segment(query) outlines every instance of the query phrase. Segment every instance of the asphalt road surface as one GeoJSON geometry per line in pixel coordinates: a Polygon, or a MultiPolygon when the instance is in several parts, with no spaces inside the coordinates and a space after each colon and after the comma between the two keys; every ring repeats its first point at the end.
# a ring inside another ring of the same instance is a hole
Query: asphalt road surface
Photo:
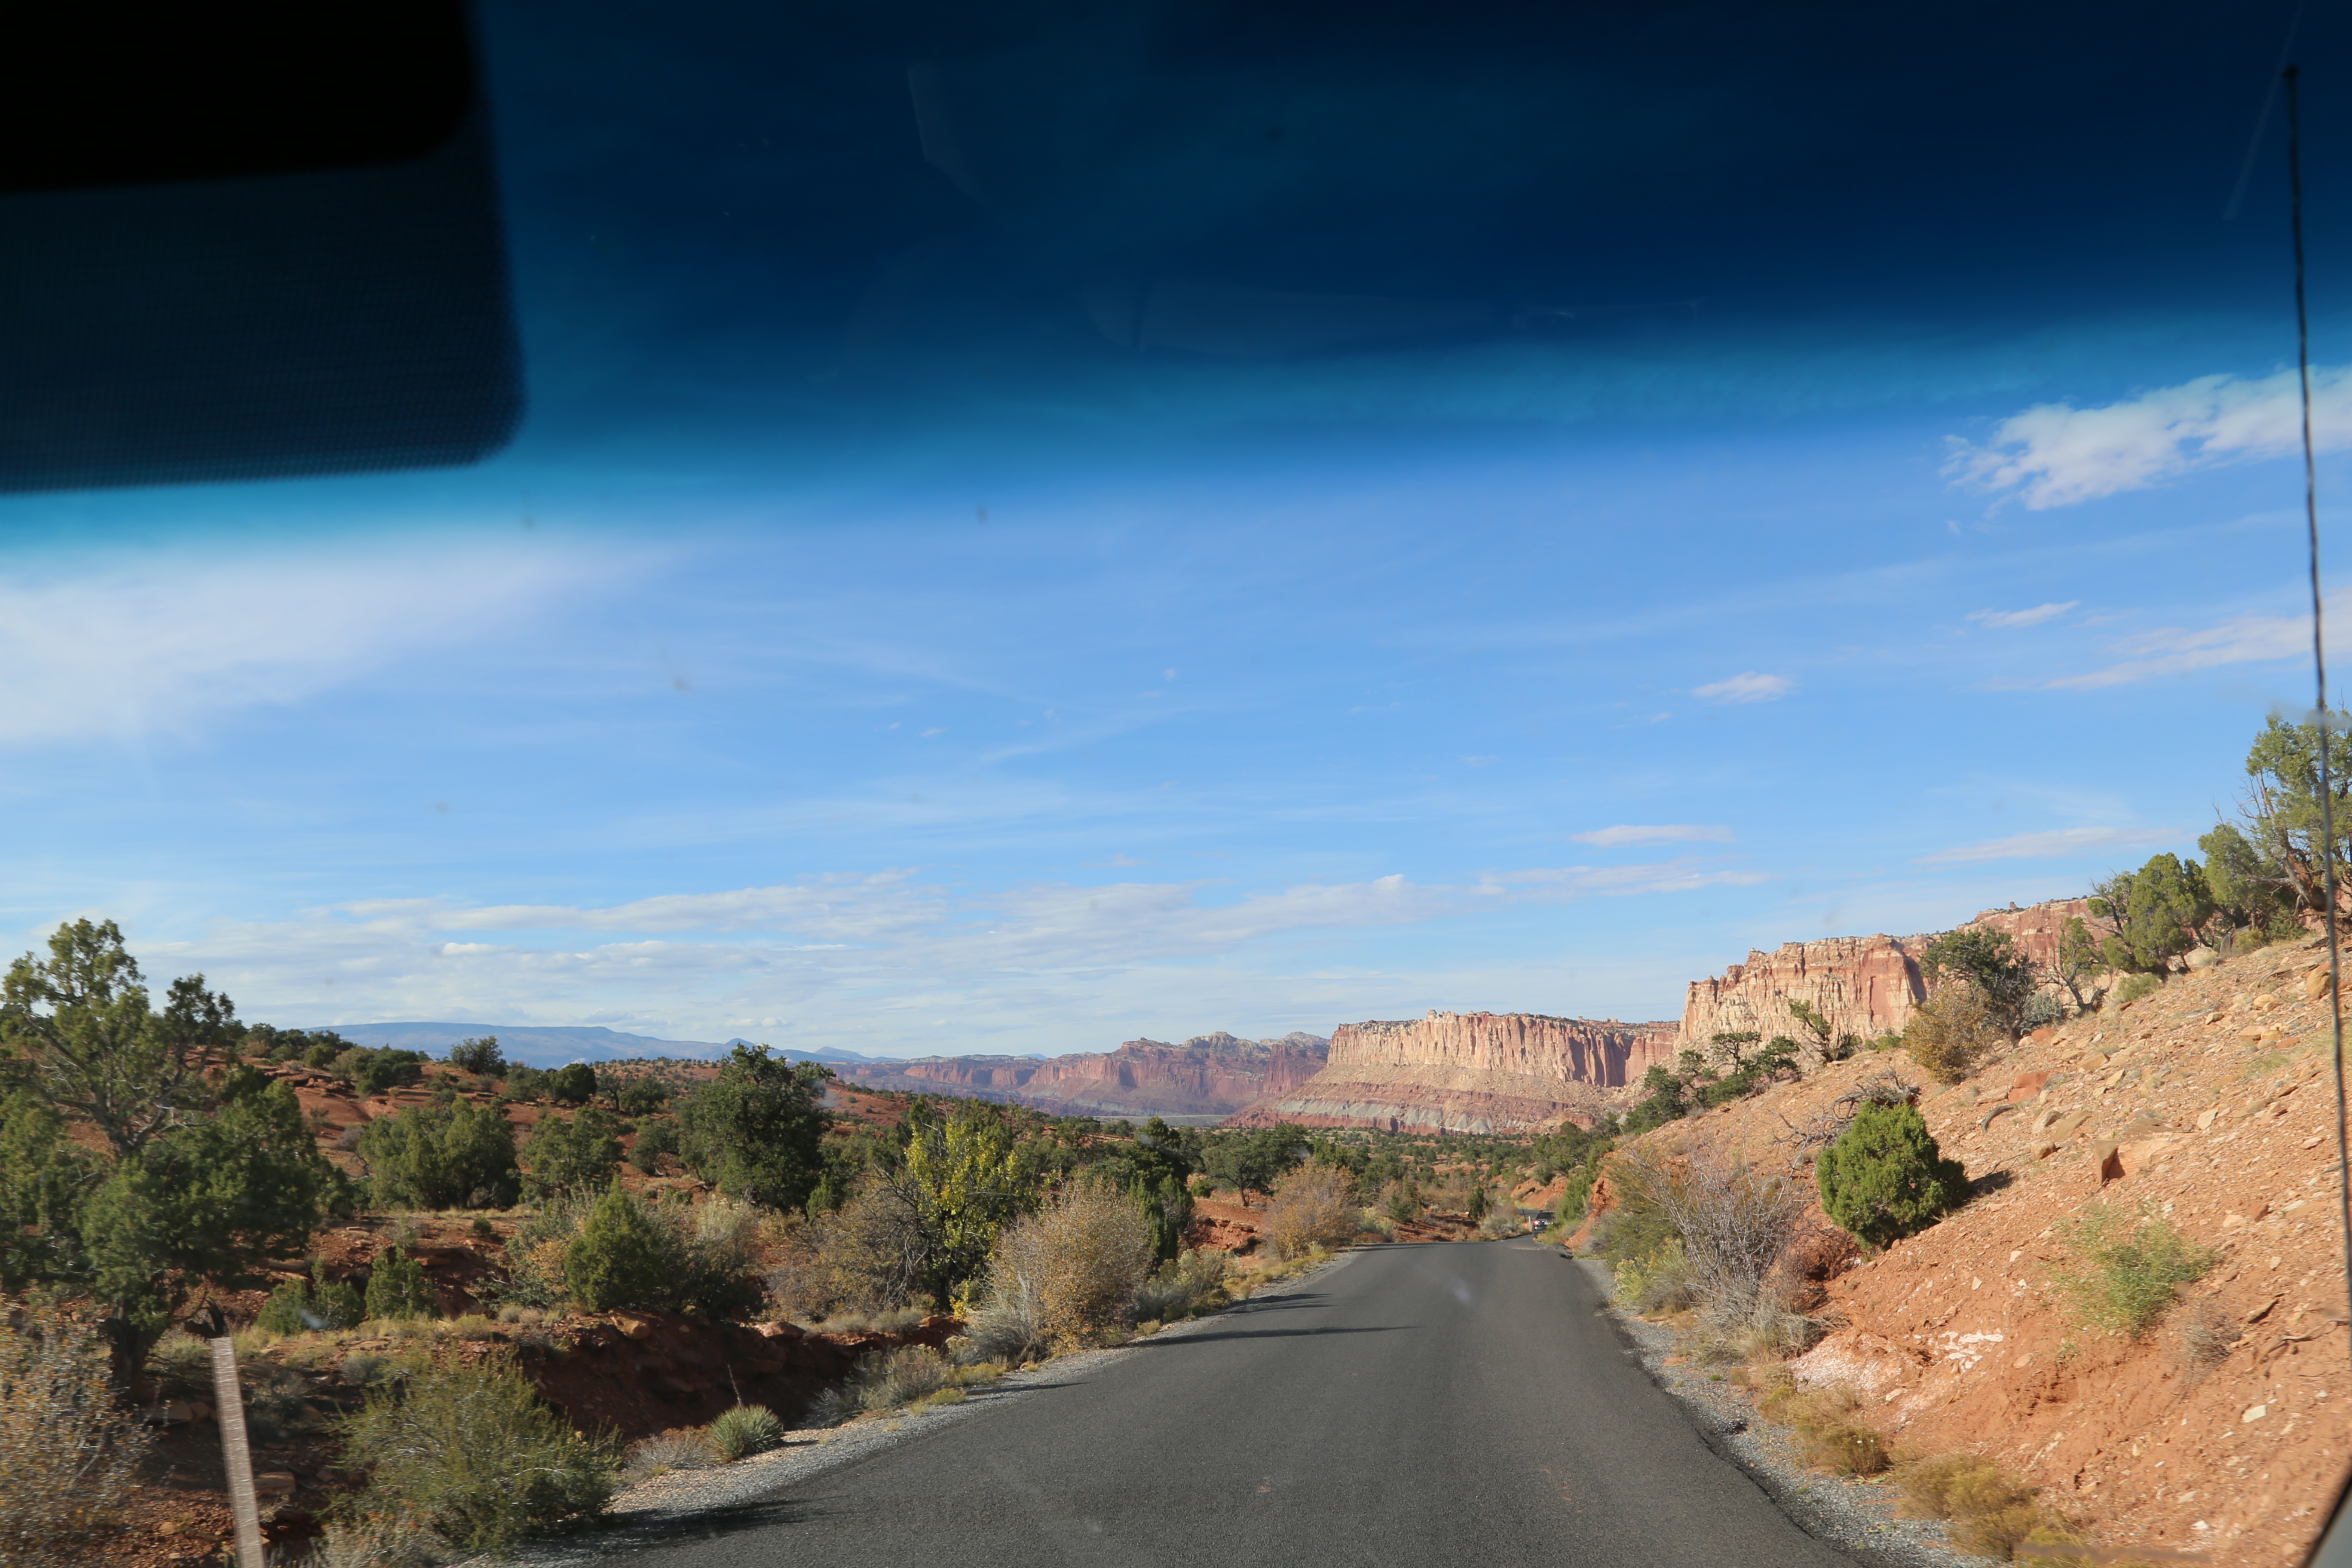
{"type": "Polygon", "coordinates": [[[646,1568],[745,1568],[773,1563],[961,1568],[1057,1563],[1290,1568],[1355,1564],[1498,1568],[1517,1564],[1757,1568],[1849,1563],[1852,1560],[1799,1531],[1738,1468],[1718,1458],[1622,1348],[1581,1269],[1549,1247],[1509,1242],[1383,1247],[1357,1252],[1290,1295],[1248,1306],[1076,1375],[798,1482],[772,1501],[679,1527],[677,1535],[628,1553],[646,1568]]]}

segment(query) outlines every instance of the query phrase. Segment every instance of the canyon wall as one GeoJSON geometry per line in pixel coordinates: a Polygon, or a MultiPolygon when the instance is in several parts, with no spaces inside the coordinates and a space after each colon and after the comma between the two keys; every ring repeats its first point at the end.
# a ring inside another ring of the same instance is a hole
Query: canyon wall
{"type": "Polygon", "coordinates": [[[1625,1101],[1625,1091],[1654,1062],[1671,1061],[1677,1026],[1671,1022],[1632,1024],[1519,1014],[1432,1012],[1420,1020],[1368,1022],[1340,1026],[1330,1041],[1328,1065],[1310,1081],[1286,1093],[1271,1096],[1232,1120],[1231,1125],[1369,1126],[1401,1131],[1485,1133],[1548,1131],[1570,1119],[1587,1125],[1604,1110],[1625,1101]]]}
{"type": "MultiPolygon", "coordinates": [[[[1768,1039],[1779,1034],[1807,1040],[1788,1005],[1800,1000],[1827,1016],[1835,1030],[1868,1038],[1902,1030],[1925,990],[1917,962],[1930,936],[1892,937],[1881,934],[1785,943],[1770,952],[1751,950],[1745,963],[1730,965],[1721,976],[1689,983],[1676,1047],[1709,1052],[1718,1032],[1757,1032],[1768,1039]]],[[[1982,911],[1964,925],[2007,931],[2020,952],[2042,964],[2053,958],[2066,919],[2087,914],[2086,901],[2077,899],[1982,911]]]]}
{"type": "Polygon", "coordinates": [[[973,1055],[837,1067],[839,1077],[860,1087],[905,1089],[1027,1104],[1055,1114],[1139,1119],[1152,1115],[1202,1117],[1227,1116],[1268,1095],[1286,1094],[1308,1081],[1326,1063],[1328,1041],[1300,1031],[1275,1040],[1245,1040],[1221,1030],[1174,1044],[1146,1039],[1128,1041],[1110,1053],[1077,1053],[1053,1058],[973,1055]]]}

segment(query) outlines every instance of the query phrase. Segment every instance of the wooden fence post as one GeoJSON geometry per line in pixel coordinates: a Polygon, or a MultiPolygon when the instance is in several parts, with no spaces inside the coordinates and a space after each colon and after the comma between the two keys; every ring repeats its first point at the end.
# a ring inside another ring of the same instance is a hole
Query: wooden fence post
{"type": "Polygon", "coordinates": [[[229,1494],[235,1525],[238,1568],[264,1568],[264,1552],[243,1405],[233,1341],[226,1336],[209,1341],[215,1387],[216,1419],[221,1433],[229,1494]]]}

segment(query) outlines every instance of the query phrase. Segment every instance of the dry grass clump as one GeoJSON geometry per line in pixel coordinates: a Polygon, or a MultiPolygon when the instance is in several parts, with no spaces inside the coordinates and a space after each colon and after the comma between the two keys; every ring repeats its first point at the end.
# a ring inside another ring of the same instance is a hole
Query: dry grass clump
{"type": "Polygon", "coordinates": [[[2189,1379],[2195,1382],[2224,1363],[2243,1332],[2238,1320],[2217,1300],[2210,1298],[2197,1301],[2184,1310],[2178,1326],[2180,1356],[2189,1379]]]}
{"type": "Polygon", "coordinates": [[[1807,1463],[1841,1474],[1864,1477],[1882,1474],[1890,1468],[1890,1456],[1880,1435],[1859,1417],[1864,1401],[1853,1389],[1841,1385],[1812,1389],[1801,1389],[1785,1373],[1768,1379],[1770,1385],[1758,1404],[1767,1416],[1792,1426],[1798,1435],[1800,1451],[1807,1463]]]}
{"type": "Polygon", "coordinates": [[[1344,1168],[1310,1163],[1295,1169],[1279,1182],[1268,1205],[1265,1233],[1267,1244],[1277,1257],[1298,1258],[1318,1247],[1335,1248],[1351,1242],[1359,1231],[1359,1208],[1352,1177],[1344,1168]]]}
{"type": "Polygon", "coordinates": [[[0,1305],[0,1566],[28,1568],[73,1561],[95,1548],[125,1502],[150,1439],[121,1413],[111,1385],[106,1343],[96,1330],[46,1304],[0,1305]]]}
{"type": "Polygon", "coordinates": [[[1901,1037],[1904,1047],[1921,1068],[1941,1084],[1955,1084],[1967,1078],[1983,1059],[2008,1043],[2008,1037],[1995,1024],[1984,994],[1969,984],[1955,983],[1942,986],[1916,1006],[1901,1037]]]}
{"type": "Polygon", "coordinates": [[[974,1314],[971,1333],[992,1355],[1041,1346],[1058,1352],[1097,1342],[1119,1328],[1154,1265],[1150,1222],[1139,1202],[1106,1184],[1080,1180],[1066,1187],[1041,1210],[1006,1227],[998,1240],[984,1305],[974,1314]]]}
{"type": "Polygon", "coordinates": [[[626,1484],[637,1484],[672,1471],[710,1468],[718,1460],[709,1436],[700,1428],[683,1427],[667,1430],[633,1444],[628,1447],[620,1469],[620,1477],[626,1484]]]}
{"type": "Polygon", "coordinates": [[[1946,1520],[1952,1541],[1962,1550],[2010,1562],[2019,1546],[2037,1542],[2055,1543],[2070,1539],[2069,1532],[2036,1503],[2036,1489],[2013,1479],[1990,1459],[1961,1452],[1905,1465],[1897,1478],[1911,1516],[1946,1520]]]}

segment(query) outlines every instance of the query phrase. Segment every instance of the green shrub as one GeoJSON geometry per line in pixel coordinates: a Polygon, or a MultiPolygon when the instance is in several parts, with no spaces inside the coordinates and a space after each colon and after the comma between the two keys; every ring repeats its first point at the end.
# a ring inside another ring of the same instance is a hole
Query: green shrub
{"type": "Polygon", "coordinates": [[[600,1519],[613,1490],[615,1457],[610,1439],[583,1437],[540,1399],[509,1356],[494,1355],[476,1363],[439,1362],[424,1364],[396,1384],[371,1391],[362,1410],[346,1424],[345,1463],[369,1471],[368,1487],[354,1505],[356,1514],[415,1518],[455,1551],[504,1553],[524,1537],[584,1526],[600,1519]]]}
{"type": "Polygon", "coordinates": [[[1943,1157],[1917,1110],[1908,1104],[1884,1105],[1862,1105],[1843,1133],[1817,1155],[1816,1180],[1823,1208],[1832,1221],[1875,1248],[1927,1227],[1966,1198],[1967,1178],[1961,1162],[1943,1157]]]}
{"type": "Polygon", "coordinates": [[[806,1204],[823,1169],[822,1139],[829,1120],[821,1104],[830,1070],[814,1063],[795,1064],[772,1057],[767,1047],[737,1046],[720,1067],[719,1077],[698,1087],[679,1101],[680,1157],[686,1166],[729,1195],[780,1210],[800,1209],[806,1204]]]}
{"type": "Polygon", "coordinates": [[[1619,1306],[1641,1313],[1684,1310],[1697,1304],[1697,1293],[1681,1238],[1670,1235],[1642,1257],[1626,1258],[1615,1264],[1612,1297],[1619,1306]]]}
{"type": "Polygon", "coordinates": [[[2144,1205],[2134,1208],[2095,1204],[2080,1217],[2059,1227],[2062,1241],[2075,1257],[2074,1265],[2053,1272],[2053,1285],[2078,1318],[2099,1330],[2138,1337],[2146,1332],[2175,1300],[2179,1287],[2202,1278],[2218,1262],[2219,1253],[2195,1245],[2168,1222],[2151,1214],[2144,1205]]]}
{"type": "Polygon", "coordinates": [[[379,1205],[428,1209],[505,1207],[514,1204],[521,1187],[511,1128],[498,1111],[460,1100],[414,1106],[364,1125],[357,1150],[369,1167],[373,1196],[379,1205]]]}
{"type": "Polygon", "coordinates": [[[572,1188],[603,1188],[609,1183],[622,1152],[609,1115],[591,1105],[568,1119],[549,1115],[541,1119],[520,1157],[527,1171],[526,1190],[535,1199],[572,1188]]]}
{"type": "Polygon", "coordinates": [[[268,1333],[289,1335],[305,1332],[309,1325],[303,1321],[309,1310],[309,1290],[302,1280],[287,1280],[275,1287],[256,1315],[253,1326],[268,1333]]]}
{"type": "Polygon", "coordinates": [[[350,1068],[353,1086],[362,1096],[373,1096],[417,1081],[422,1077],[423,1066],[429,1059],[424,1053],[394,1047],[363,1048],[355,1053],[350,1068]]]}
{"type": "Polygon", "coordinates": [[[596,1089],[594,1068],[583,1062],[574,1062],[553,1070],[545,1077],[544,1089],[550,1099],[557,1103],[585,1105],[593,1099],[596,1089]]]}
{"type": "Polygon", "coordinates": [[[604,1194],[590,1211],[564,1258],[564,1282],[572,1298],[590,1311],[651,1306],[667,1300],[673,1285],[662,1229],[637,1198],[615,1186],[604,1194]]]}
{"type": "Polygon", "coordinates": [[[2163,982],[2160,976],[2153,973],[2136,973],[2127,976],[2116,988],[2110,999],[2116,1005],[2136,1002],[2158,993],[2162,989],[2163,982]]]}
{"type": "Polygon", "coordinates": [[[1916,1007],[1902,1036],[1903,1044],[1918,1066],[1941,1084],[1956,1084],[1969,1076],[1986,1057],[2008,1041],[1983,994],[1972,985],[1954,980],[1916,1007]]]}
{"type": "Polygon", "coordinates": [[[676,1120],[667,1117],[653,1117],[640,1122],[628,1155],[630,1164],[644,1174],[658,1173],[660,1158],[664,1154],[676,1156],[680,1147],[676,1120]]]}
{"type": "Polygon", "coordinates": [[[310,1310],[318,1321],[316,1327],[322,1331],[337,1331],[354,1327],[366,1317],[363,1299],[358,1289],[349,1281],[327,1279],[324,1274],[323,1260],[314,1259],[310,1294],[310,1310]]]}
{"type": "Polygon", "coordinates": [[[365,1316],[372,1320],[392,1320],[435,1317],[436,1310],[434,1297],[419,1263],[403,1254],[396,1246],[373,1262],[364,1300],[365,1316]]]}
{"type": "Polygon", "coordinates": [[[450,1049],[447,1059],[453,1067],[480,1077],[495,1079],[507,1069],[496,1036],[469,1037],[450,1049]]]}
{"type": "Polygon", "coordinates": [[[719,1415],[708,1427],[709,1444],[723,1462],[729,1462],[779,1447],[783,1440],[783,1427],[778,1417],[765,1406],[739,1404],[719,1415]]]}

